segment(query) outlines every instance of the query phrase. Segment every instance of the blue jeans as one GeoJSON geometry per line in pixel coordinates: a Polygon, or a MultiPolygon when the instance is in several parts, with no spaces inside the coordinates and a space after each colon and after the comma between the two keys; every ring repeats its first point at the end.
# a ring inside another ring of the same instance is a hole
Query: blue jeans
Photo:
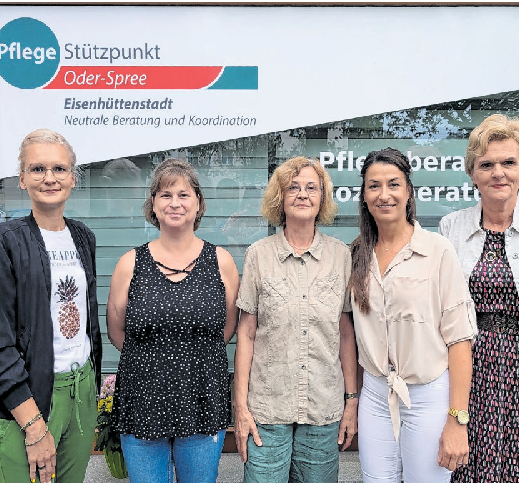
{"type": "Polygon", "coordinates": [[[259,433],[263,446],[257,447],[250,435],[247,444],[248,459],[245,465],[244,478],[244,483],[337,483],[338,479],[339,460],[338,435],[340,422],[336,422],[325,426],[305,425],[296,423],[287,425],[281,424],[266,425],[257,423],[259,433]]]}
{"type": "Polygon", "coordinates": [[[177,483],[215,483],[217,478],[219,461],[225,437],[225,430],[221,430],[214,436],[198,434],[189,437],[163,438],[150,441],[137,438],[130,434],[121,434],[121,443],[131,483],[173,483],[176,472],[177,483]]]}

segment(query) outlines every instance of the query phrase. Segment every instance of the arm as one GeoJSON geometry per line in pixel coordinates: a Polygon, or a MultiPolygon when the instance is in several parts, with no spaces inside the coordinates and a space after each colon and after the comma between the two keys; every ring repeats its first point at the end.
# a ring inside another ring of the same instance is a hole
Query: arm
{"type": "MultiPolygon", "coordinates": [[[[468,410],[468,405],[471,382],[472,368],[471,345],[470,341],[463,341],[450,346],[448,355],[449,371],[449,387],[450,389],[449,400],[450,407],[461,410],[468,410]]],[[[456,462],[460,463],[467,464],[469,451],[467,425],[460,425],[455,417],[448,415],[440,440],[438,456],[438,464],[451,470],[456,469],[456,462]]]]}
{"type": "Polygon", "coordinates": [[[121,257],[115,268],[114,272],[111,279],[110,289],[107,304],[107,329],[109,340],[121,352],[125,337],[125,314],[128,301],[128,291],[135,264],[135,250],[132,250],[121,257]]]}
{"type": "MultiPolygon", "coordinates": [[[[340,332],[340,339],[339,356],[342,368],[346,393],[357,393],[357,360],[354,330],[350,314],[342,312],[339,324],[340,332]]],[[[345,450],[351,443],[354,436],[357,432],[357,418],[358,398],[346,399],[344,410],[339,429],[338,442],[341,450],[345,450]]]]}
{"type": "MultiPolygon", "coordinates": [[[[18,302],[16,278],[14,276],[15,270],[11,262],[8,249],[0,242],[0,290],[2,294],[0,298],[0,399],[21,428],[34,418],[40,411],[27,384],[28,374],[25,368],[25,362],[21,357],[17,343],[17,311],[16,306],[18,302]]],[[[41,467],[45,465],[45,469],[39,472],[39,476],[42,483],[48,483],[55,472],[56,459],[54,437],[48,432],[37,444],[26,446],[27,457],[31,480],[35,480],[37,475],[37,466],[41,467]]],[[[46,431],[45,419],[41,418],[26,428],[24,435],[28,444],[37,441],[46,431]]],[[[8,440],[3,444],[10,444],[8,440]]]]}
{"type": "Polygon", "coordinates": [[[247,406],[248,385],[253,354],[254,342],[256,333],[257,321],[256,315],[251,314],[242,310],[239,324],[237,332],[238,337],[235,357],[234,396],[235,420],[234,430],[238,449],[242,462],[247,462],[247,442],[249,434],[252,434],[255,444],[262,447],[262,443],[255,422],[247,406]]]}
{"type": "MultiPolygon", "coordinates": [[[[42,483],[50,483],[52,478],[55,473],[56,461],[56,451],[54,438],[50,432],[46,432],[46,424],[43,418],[40,418],[25,429],[25,440],[29,445],[26,449],[31,481],[35,480],[37,472],[37,467],[46,467],[42,470],[38,470],[39,476],[42,483]],[[40,441],[39,439],[45,434],[45,435],[40,441]],[[35,444],[29,444],[37,441],[35,444]]],[[[33,398],[32,397],[11,410],[12,415],[20,426],[22,427],[38,414],[39,410],[33,398]]]]}
{"type": "Polygon", "coordinates": [[[235,333],[238,320],[238,310],[236,303],[239,285],[239,274],[233,259],[229,252],[218,246],[216,250],[221,276],[225,287],[226,307],[226,321],[224,329],[224,339],[226,344],[231,340],[235,333]]]}

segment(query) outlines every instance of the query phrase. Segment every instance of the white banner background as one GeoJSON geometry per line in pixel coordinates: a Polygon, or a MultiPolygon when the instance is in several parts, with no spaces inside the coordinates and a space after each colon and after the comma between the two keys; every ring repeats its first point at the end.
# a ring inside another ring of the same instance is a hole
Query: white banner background
{"type": "Polygon", "coordinates": [[[116,61],[112,65],[209,66],[258,66],[259,90],[75,90],[17,89],[0,78],[0,178],[16,175],[19,143],[30,130],[45,126],[62,133],[73,144],[80,164],[275,131],[519,89],[519,71],[516,51],[519,44],[519,9],[512,7],[267,7],[62,7],[26,7],[4,6],[0,8],[0,28],[18,17],[32,17],[45,23],[56,34],[61,50],[61,65],[110,65],[107,61],[65,59],[65,43],[135,47],[145,44],[160,46],[160,61],[116,61]],[[186,118],[185,126],[65,126],[65,116],[101,116],[133,116],[244,116],[256,119],[256,126],[189,126],[186,118]],[[73,111],[64,109],[65,98],[86,100],[121,96],[130,100],[173,98],[173,109],[168,111],[73,111]]]}

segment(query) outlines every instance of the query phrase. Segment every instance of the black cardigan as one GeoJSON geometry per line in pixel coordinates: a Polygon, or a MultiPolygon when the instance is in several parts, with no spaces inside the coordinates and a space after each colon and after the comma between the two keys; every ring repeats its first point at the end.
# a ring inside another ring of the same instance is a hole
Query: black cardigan
{"type": "MultiPolygon", "coordinates": [[[[53,325],[50,311],[51,283],[50,264],[44,242],[32,213],[28,216],[0,224],[0,418],[13,420],[11,410],[32,396],[46,421],[49,417],[54,381],[53,325]]],[[[91,357],[94,367],[98,392],[100,387],[102,346],[98,317],[95,259],[95,234],[81,222],[66,218],[65,222],[69,229],[84,268],[87,282],[87,331],[91,344],[91,357]]]]}

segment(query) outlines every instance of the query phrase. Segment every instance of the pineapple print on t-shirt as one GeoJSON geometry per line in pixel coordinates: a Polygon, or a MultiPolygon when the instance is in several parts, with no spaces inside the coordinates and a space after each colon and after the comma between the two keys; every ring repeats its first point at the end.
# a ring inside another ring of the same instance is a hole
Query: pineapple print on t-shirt
{"type": "Polygon", "coordinates": [[[79,311],[75,302],[74,303],[74,298],[78,296],[78,288],[76,285],[74,277],[66,275],[64,280],[60,279],[58,285],[58,289],[55,295],[59,295],[59,300],[60,306],[58,320],[61,333],[68,339],[72,338],[78,334],[80,326],[80,318],[79,311]]]}
{"type": "Polygon", "coordinates": [[[87,360],[90,353],[90,343],[86,329],[87,325],[87,310],[86,306],[87,294],[87,286],[85,274],[78,251],[71,236],[69,228],[62,231],[56,232],[40,229],[48,256],[51,272],[52,289],[51,294],[51,314],[53,325],[54,372],[67,372],[71,370],[71,364],[78,363],[81,367],[87,360]]]}

